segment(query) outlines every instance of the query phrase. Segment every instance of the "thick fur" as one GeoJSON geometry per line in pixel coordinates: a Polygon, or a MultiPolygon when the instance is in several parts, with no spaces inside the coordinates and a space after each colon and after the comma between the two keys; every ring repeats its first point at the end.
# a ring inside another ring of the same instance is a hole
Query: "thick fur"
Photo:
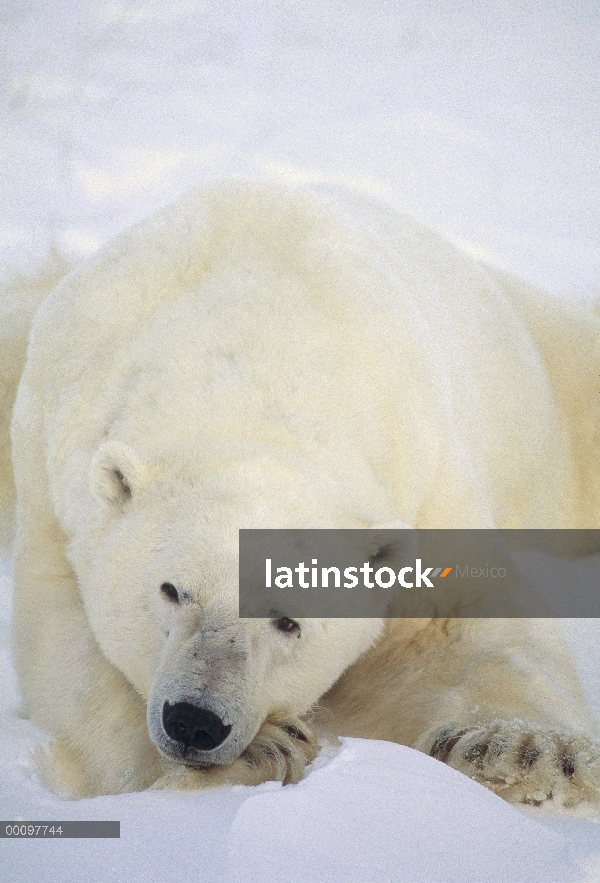
{"type": "Polygon", "coordinates": [[[54,738],[39,760],[47,783],[68,797],[158,787],[193,787],[228,782],[296,781],[317,750],[318,731],[395,740],[418,748],[462,770],[513,801],[597,799],[600,778],[596,730],[559,632],[551,622],[472,620],[300,620],[296,631],[285,634],[272,622],[237,617],[237,530],[244,527],[365,527],[402,522],[419,527],[599,527],[598,394],[600,322],[593,312],[567,305],[476,263],[431,232],[369,200],[347,192],[235,183],[199,190],[116,239],[56,289],[37,315],[15,407],[12,431],[17,498],[15,657],[26,709],[54,738]],[[165,704],[190,703],[209,710],[233,729],[217,748],[182,754],[162,726],[165,704]],[[305,716],[317,704],[321,708],[310,724],[305,716]]]}
{"type": "Polygon", "coordinates": [[[7,271],[0,283],[0,546],[6,546],[12,540],[14,531],[14,486],[10,447],[10,421],[13,404],[25,361],[28,338],[33,318],[42,302],[71,268],[54,246],[29,276],[17,271],[7,271]]]}

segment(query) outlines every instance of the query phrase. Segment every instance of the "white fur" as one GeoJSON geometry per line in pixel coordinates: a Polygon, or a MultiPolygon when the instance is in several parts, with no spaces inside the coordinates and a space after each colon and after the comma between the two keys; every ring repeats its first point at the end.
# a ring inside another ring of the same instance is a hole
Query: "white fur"
{"type": "MultiPolygon", "coordinates": [[[[523,738],[564,731],[582,740],[595,732],[567,657],[552,629],[513,624],[363,620],[300,620],[300,635],[280,633],[271,623],[237,618],[237,530],[250,527],[366,527],[401,521],[420,527],[598,527],[598,455],[593,443],[597,425],[598,319],[478,265],[437,236],[362,197],[339,191],[312,192],[267,185],[236,183],[199,190],[119,237],[60,285],[38,313],[13,418],[13,450],[18,499],[16,572],[15,653],[24,699],[30,714],[56,741],[44,764],[47,780],[69,796],[167,785],[298,777],[315,744],[301,717],[321,699],[334,731],[398,739],[442,756],[447,727],[462,733],[446,759],[494,786],[497,770],[464,761],[475,740],[517,732],[508,779],[519,765],[523,738]],[[172,768],[179,758],[160,723],[164,704],[187,701],[207,707],[233,728],[220,747],[193,759],[208,769],[172,768]],[[178,603],[161,593],[163,582],[177,587],[178,603]]],[[[562,781],[557,741],[542,784],[522,773],[513,800],[555,790],[562,781]]]]}
{"type": "Polygon", "coordinates": [[[6,270],[0,282],[0,546],[7,545],[13,537],[14,489],[10,450],[10,418],[16,392],[25,361],[28,337],[33,317],[44,299],[67,273],[70,267],[54,246],[46,250],[43,256],[32,260],[32,268],[28,274],[13,268],[6,270]]]}

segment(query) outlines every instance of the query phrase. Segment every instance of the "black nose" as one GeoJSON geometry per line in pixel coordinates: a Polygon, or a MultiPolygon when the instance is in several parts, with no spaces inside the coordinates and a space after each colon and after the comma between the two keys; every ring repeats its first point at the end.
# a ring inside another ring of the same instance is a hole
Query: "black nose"
{"type": "Polygon", "coordinates": [[[163,726],[165,731],[170,738],[180,743],[186,748],[190,747],[202,750],[212,750],[221,744],[227,737],[232,729],[231,725],[224,725],[221,719],[214,713],[186,702],[177,703],[172,706],[166,701],[163,708],[163,726]]]}

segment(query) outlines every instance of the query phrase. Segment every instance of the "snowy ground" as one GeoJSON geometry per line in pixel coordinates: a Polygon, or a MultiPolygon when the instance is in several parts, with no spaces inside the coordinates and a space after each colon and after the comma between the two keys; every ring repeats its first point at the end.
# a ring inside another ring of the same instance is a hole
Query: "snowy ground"
{"type": "MultiPolygon", "coordinates": [[[[548,0],[544,3],[494,2],[335,0],[5,0],[0,7],[1,102],[0,107],[0,253],[4,266],[32,270],[52,240],[75,263],[113,234],[200,180],[236,174],[292,181],[319,180],[350,183],[391,202],[487,260],[567,296],[600,296],[600,236],[598,95],[600,14],[593,0],[548,0]]],[[[18,700],[8,649],[11,584],[9,558],[3,557],[0,574],[0,818],[121,819],[119,841],[1,842],[0,878],[7,883],[186,879],[314,883],[344,881],[427,883],[600,881],[600,819],[563,818],[534,811],[520,813],[445,765],[399,746],[350,740],[297,786],[268,785],[192,795],[149,793],[66,804],[44,791],[34,776],[28,752],[40,735],[16,714],[18,700]]],[[[568,625],[591,701],[600,712],[600,627],[593,620],[568,625]]]]}

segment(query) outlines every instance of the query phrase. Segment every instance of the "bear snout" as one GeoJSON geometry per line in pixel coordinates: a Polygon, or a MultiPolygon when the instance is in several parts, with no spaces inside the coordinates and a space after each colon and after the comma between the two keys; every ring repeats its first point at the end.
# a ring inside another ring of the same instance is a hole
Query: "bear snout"
{"type": "Polygon", "coordinates": [[[163,728],[168,737],[181,745],[185,750],[191,748],[209,752],[221,745],[230,734],[232,726],[224,724],[220,717],[208,709],[197,706],[187,702],[179,702],[173,705],[166,701],[163,706],[162,719],[163,728]]]}

